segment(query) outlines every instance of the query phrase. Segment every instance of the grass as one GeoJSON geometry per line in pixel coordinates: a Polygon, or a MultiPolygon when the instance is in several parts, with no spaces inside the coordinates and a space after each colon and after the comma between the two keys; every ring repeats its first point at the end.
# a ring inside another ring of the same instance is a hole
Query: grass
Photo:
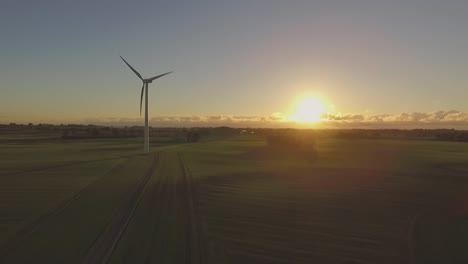
{"type": "MultiPolygon", "coordinates": [[[[20,245],[30,244],[26,248],[41,248],[40,244],[52,237],[47,238],[52,231],[48,231],[40,235],[34,227],[34,236],[28,235],[27,239],[18,239],[18,232],[23,233],[25,228],[30,233],[31,227],[43,222],[49,222],[53,219],[60,219],[59,215],[54,214],[43,219],[43,216],[55,211],[66,205],[68,210],[59,211],[61,215],[69,211],[76,202],[86,199],[85,193],[94,188],[102,188],[102,192],[113,191],[105,185],[113,186],[114,182],[113,175],[119,180],[119,175],[116,170],[131,160],[146,160],[142,156],[138,156],[141,152],[141,140],[136,139],[106,140],[91,140],[65,141],[49,140],[37,142],[23,141],[24,142],[12,141],[0,145],[0,245],[6,246],[19,241],[20,245]],[[72,203],[68,204],[77,194],[81,195],[72,203]]],[[[64,230],[75,230],[74,225],[82,220],[81,212],[86,214],[86,210],[76,209],[76,219],[68,219],[63,224],[62,234],[69,236],[64,230]]],[[[146,168],[140,164],[128,170],[124,176],[134,176],[133,180],[138,179],[146,168]]],[[[64,250],[64,256],[68,255],[78,257],[81,253],[76,253],[81,249],[75,244],[69,244],[71,248],[76,247],[76,252],[71,249],[64,250]]],[[[104,208],[109,205],[117,206],[100,196],[95,205],[104,208]]],[[[60,239],[56,239],[53,243],[47,244],[49,249],[67,245],[60,239]]],[[[11,254],[15,256],[27,253],[33,258],[40,256],[39,251],[35,254],[26,250],[11,254]]],[[[128,190],[128,181],[119,191],[111,194],[121,195],[128,190]]],[[[163,142],[153,141],[151,147],[155,148],[167,144],[163,142]]],[[[76,239],[71,236],[70,243],[76,239]]],[[[96,236],[96,232],[90,235],[96,236]]]]}
{"type": "Polygon", "coordinates": [[[72,263],[81,260],[90,246],[109,221],[130,188],[137,183],[151,164],[152,160],[151,156],[140,157],[136,156],[122,161],[104,175],[83,189],[78,198],[70,202],[66,207],[50,217],[39,223],[32,233],[20,241],[20,247],[16,247],[7,254],[6,262],[41,262],[72,263]]]}
{"type": "MultiPolygon", "coordinates": [[[[15,142],[7,144],[0,144],[0,168],[2,168],[0,175],[43,169],[47,169],[54,166],[69,165],[74,163],[112,159],[140,154],[142,151],[142,139],[89,139],[87,140],[53,140],[31,143],[26,141],[22,143],[15,142]]],[[[164,139],[158,140],[153,139],[150,148],[157,148],[168,144],[168,140],[164,139]]]]}
{"type": "MultiPolygon", "coordinates": [[[[257,141],[240,140],[237,144],[220,142],[215,142],[187,150],[192,171],[199,182],[199,207],[202,213],[210,243],[223,252],[232,263],[308,263],[315,261],[322,263],[345,263],[350,260],[359,263],[404,263],[415,257],[415,263],[429,263],[425,260],[432,258],[430,248],[421,246],[428,242],[433,247],[441,244],[440,240],[449,240],[455,250],[439,252],[435,259],[441,260],[451,256],[466,260],[466,254],[459,246],[467,239],[454,234],[452,227],[455,223],[458,229],[466,230],[466,216],[446,217],[444,225],[437,225],[440,234],[434,234],[430,243],[419,233],[430,234],[435,230],[421,220],[413,226],[412,221],[423,212],[437,212],[441,210],[455,210],[466,196],[468,160],[468,144],[426,141],[368,140],[348,140],[324,139],[317,145],[319,156],[314,160],[291,158],[286,155],[270,154],[268,159],[256,159],[249,155],[249,143],[252,149],[260,147],[257,141]]],[[[422,217],[430,217],[430,213],[422,217]]]]}
{"type": "Polygon", "coordinates": [[[38,216],[48,211],[52,208],[59,206],[60,202],[71,198],[75,193],[84,188],[106,173],[122,160],[118,159],[105,161],[66,166],[52,169],[26,173],[22,174],[6,175],[0,177],[2,183],[0,188],[1,214],[0,228],[2,229],[0,240],[3,244],[7,238],[13,236],[17,229],[27,225],[38,216]]]}
{"type": "MultiPolygon", "coordinates": [[[[404,140],[353,140],[322,138],[317,142],[316,151],[310,149],[299,154],[269,147],[263,138],[255,136],[240,136],[229,139],[217,139],[200,143],[173,145],[163,141],[153,143],[153,152],[161,152],[160,165],[151,177],[133,216],[110,259],[110,263],[181,263],[190,257],[194,263],[466,263],[467,255],[462,246],[467,243],[468,198],[465,193],[468,180],[468,143],[404,140]]],[[[137,184],[151,163],[152,155],[139,155],[142,146],[139,139],[103,139],[99,140],[49,141],[2,144],[0,148],[0,242],[7,246],[13,241],[18,244],[5,257],[10,262],[80,262],[93,242],[109,222],[131,188],[137,184]],[[38,219],[42,219],[33,231],[16,241],[15,234],[38,219]]]]}
{"type": "Polygon", "coordinates": [[[190,241],[187,240],[187,227],[190,225],[189,220],[189,214],[187,210],[186,195],[182,168],[177,158],[177,153],[174,151],[167,150],[161,154],[160,161],[160,165],[153,176],[150,182],[142,201],[140,203],[133,219],[121,240],[112,259],[111,263],[127,263],[131,262],[140,263],[182,263],[186,257],[186,253],[185,249],[190,241]]]}

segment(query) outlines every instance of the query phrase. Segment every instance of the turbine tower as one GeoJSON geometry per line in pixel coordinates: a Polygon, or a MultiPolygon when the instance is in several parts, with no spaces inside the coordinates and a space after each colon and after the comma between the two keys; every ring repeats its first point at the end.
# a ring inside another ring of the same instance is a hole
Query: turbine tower
{"type": "Polygon", "coordinates": [[[173,73],[171,72],[173,71],[162,74],[156,76],[151,78],[145,79],[143,79],[140,73],[136,70],[121,56],[120,55],[121,58],[130,69],[139,77],[143,84],[141,89],[140,106],[140,116],[141,116],[143,97],[143,93],[145,93],[145,117],[144,138],[144,152],[147,153],[149,152],[149,136],[148,115],[148,84],[155,80],[168,74],[173,73]]]}

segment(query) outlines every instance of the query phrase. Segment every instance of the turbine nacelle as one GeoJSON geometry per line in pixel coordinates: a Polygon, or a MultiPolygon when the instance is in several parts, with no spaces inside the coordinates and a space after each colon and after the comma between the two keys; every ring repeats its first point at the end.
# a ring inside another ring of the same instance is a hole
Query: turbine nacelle
{"type": "Polygon", "coordinates": [[[146,84],[146,89],[148,88],[148,84],[153,82],[153,81],[162,77],[168,74],[172,73],[172,70],[171,72],[167,72],[150,78],[144,79],[138,71],[134,68],[121,56],[120,56],[121,58],[124,62],[137,76],[143,83],[143,85],[141,89],[140,106],[140,116],[142,107],[143,97],[145,86],[146,84]]]}

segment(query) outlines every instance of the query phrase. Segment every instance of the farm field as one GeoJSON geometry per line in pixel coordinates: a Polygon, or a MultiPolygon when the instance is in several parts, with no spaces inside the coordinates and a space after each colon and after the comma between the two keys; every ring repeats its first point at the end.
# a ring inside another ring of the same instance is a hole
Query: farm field
{"type": "Polygon", "coordinates": [[[299,159],[284,153],[276,153],[258,150],[264,147],[258,141],[216,142],[187,150],[189,165],[198,183],[199,208],[206,230],[209,248],[213,255],[223,255],[232,263],[466,263],[468,259],[464,247],[467,243],[467,206],[468,146],[464,144],[424,141],[366,140],[347,140],[323,139],[318,142],[318,156],[314,159],[299,159]]]}
{"type": "Polygon", "coordinates": [[[467,263],[468,257],[464,248],[468,241],[468,143],[410,140],[359,139],[349,140],[324,137],[317,140],[316,148],[298,154],[272,147],[260,136],[238,136],[231,138],[189,144],[153,143],[151,155],[141,155],[140,139],[111,139],[64,141],[15,142],[0,145],[0,262],[9,263],[273,263],[467,263]]]}

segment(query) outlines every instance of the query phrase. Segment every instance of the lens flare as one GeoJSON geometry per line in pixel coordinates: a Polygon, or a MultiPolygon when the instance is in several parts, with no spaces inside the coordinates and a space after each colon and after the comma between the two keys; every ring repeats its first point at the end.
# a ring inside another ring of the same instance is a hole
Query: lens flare
{"type": "Polygon", "coordinates": [[[313,97],[306,97],[301,100],[296,107],[295,112],[291,117],[290,115],[290,120],[298,122],[316,123],[322,121],[322,115],[326,112],[326,108],[324,103],[320,99],[313,97]]]}

